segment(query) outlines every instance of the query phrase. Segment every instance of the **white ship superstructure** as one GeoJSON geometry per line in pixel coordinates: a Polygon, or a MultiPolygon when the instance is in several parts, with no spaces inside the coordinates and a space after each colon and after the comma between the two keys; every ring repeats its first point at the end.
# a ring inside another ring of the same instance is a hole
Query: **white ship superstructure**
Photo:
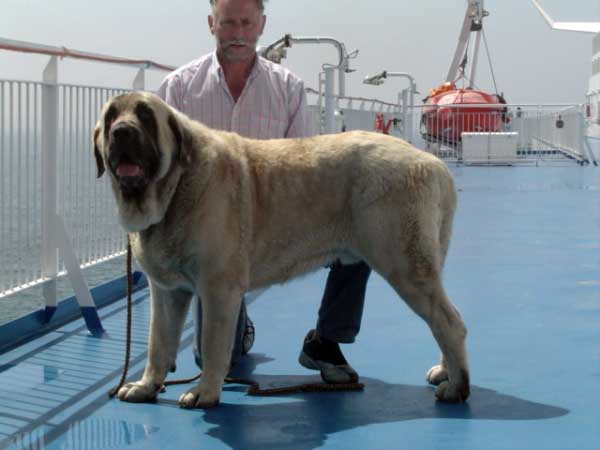
{"type": "Polygon", "coordinates": [[[591,106],[592,119],[595,124],[600,126],[600,32],[595,35],[593,40],[592,61],[592,74],[589,81],[588,100],[591,106]]]}
{"type": "Polygon", "coordinates": [[[531,0],[550,27],[557,30],[570,31],[584,33],[591,33],[595,34],[592,45],[592,67],[587,96],[588,102],[590,106],[590,122],[596,126],[600,125],[600,22],[555,22],[542,7],[538,0],[531,0]]]}

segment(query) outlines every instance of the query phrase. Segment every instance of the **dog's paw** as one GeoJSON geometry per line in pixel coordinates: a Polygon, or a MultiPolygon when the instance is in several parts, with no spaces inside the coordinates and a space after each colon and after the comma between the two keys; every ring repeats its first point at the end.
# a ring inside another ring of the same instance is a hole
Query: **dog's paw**
{"type": "Polygon", "coordinates": [[[470,387],[468,383],[452,384],[448,381],[442,381],[436,389],[435,393],[437,400],[444,402],[457,403],[466,401],[470,394],[470,387]]]}
{"type": "Polygon", "coordinates": [[[210,408],[218,405],[220,398],[220,389],[216,393],[212,392],[201,384],[193,388],[181,395],[178,401],[179,406],[183,408],[210,408]]]}
{"type": "Polygon", "coordinates": [[[154,401],[160,388],[153,384],[145,383],[141,381],[128,383],[120,388],[117,394],[118,398],[123,401],[139,403],[140,402],[149,402],[154,401]]]}
{"type": "Polygon", "coordinates": [[[446,369],[440,365],[436,365],[431,368],[427,373],[426,378],[427,382],[433,385],[440,385],[443,381],[447,381],[449,378],[448,373],[446,369]]]}

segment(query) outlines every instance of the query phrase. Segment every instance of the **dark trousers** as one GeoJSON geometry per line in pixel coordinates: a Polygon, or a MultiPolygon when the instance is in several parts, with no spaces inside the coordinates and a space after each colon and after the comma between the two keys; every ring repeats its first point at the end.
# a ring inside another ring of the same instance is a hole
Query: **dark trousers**
{"type": "Polygon", "coordinates": [[[366,263],[360,262],[355,264],[343,265],[337,260],[331,267],[318,315],[317,328],[318,333],[324,337],[335,342],[344,343],[353,343],[360,330],[367,283],[372,269],[366,263]]]}
{"type": "MultiPolygon", "coordinates": [[[[330,268],[318,315],[317,330],[320,335],[335,342],[344,343],[353,343],[360,330],[367,284],[371,271],[370,267],[363,261],[355,264],[343,265],[337,260],[330,268]]],[[[194,297],[192,307],[195,330],[195,338],[193,346],[193,352],[198,366],[202,368],[201,347],[202,312],[199,299],[194,297]]],[[[246,328],[247,312],[245,303],[243,299],[236,327],[235,341],[231,361],[232,366],[241,358],[242,346],[246,328]]]]}

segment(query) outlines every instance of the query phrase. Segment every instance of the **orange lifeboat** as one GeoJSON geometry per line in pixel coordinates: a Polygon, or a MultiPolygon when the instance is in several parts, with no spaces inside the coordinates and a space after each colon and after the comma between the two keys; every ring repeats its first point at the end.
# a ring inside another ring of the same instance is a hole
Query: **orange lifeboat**
{"type": "MultiPolygon", "coordinates": [[[[421,120],[421,134],[426,141],[455,147],[460,144],[462,132],[497,132],[502,131],[503,122],[508,122],[506,102],[501,94],[492,94],[473,88],[476,76],[477,58],[481,38],[486,38],[483,34],[483,19],[490,14],[483,9],[483,0],[469,0],[465,14],[454,56],[444,83],[430,91],[424,105],[421,120]],[[468,83],[466,88],[457,88],[456,83],[462,79],[468,83]],[[467,76],[467,63],[472,60],[470,76],[467,76]],[[471,35],[475,36],[471,47],[471,35]]],[[[492,76],[495,84],[491,59],[488,54],[492,76]]]]}
{"type": "Polygon", "coordinates": [[[447,145],[457,145],[461,140],[461,133],[466,132],[497,132],[502,130],[503,123],[506,119],[506,108],[498,105],[505,102],[502,96],[490,94],[479,90],[456,88],[455,83],[446,82],[436,88],[431,90],[423,109],[421,133],[428,142],[438,142],[447,145]]]}

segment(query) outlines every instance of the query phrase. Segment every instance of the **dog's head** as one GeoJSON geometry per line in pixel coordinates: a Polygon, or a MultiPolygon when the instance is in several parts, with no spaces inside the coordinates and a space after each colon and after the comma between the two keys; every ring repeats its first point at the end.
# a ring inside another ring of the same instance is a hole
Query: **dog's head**
{"type": "Polygon", "coordinates": [[[162,197],[165,189],[174,184],[166,181],[175,167],[184,167],[189,164],[190,156],[189,137],[185,128],[182,124],[180,115],[155,95],[147,93],[137,92],[118,95],[108,101],[102,111],[93,135],[95,156],[97,167],[97,176],[101,177],[106,171],[110,176],[121,214],[122,224],[131,231],[138,231],[140,226],[156,223],[158,212],[156,208],[167,200],[162,197]],[[123,217],[125,209],[128,216],[132,216],[135,205],[140,215],[146,215],[145,220],[123,217]]]}
{"type": "Polygon", "coordinates": [[[99,121],[94,131],[94,150],[99,178],[107,169],[118,183],[126,196],[141,196],[150,183],[164,177],[168,172],[173,162],[185,162],[189,156],[184,141],[184,133],[173,111],[158,97],[152,94],[138,92],[118,95],[109,100],[104,107],[99,121]]]}

